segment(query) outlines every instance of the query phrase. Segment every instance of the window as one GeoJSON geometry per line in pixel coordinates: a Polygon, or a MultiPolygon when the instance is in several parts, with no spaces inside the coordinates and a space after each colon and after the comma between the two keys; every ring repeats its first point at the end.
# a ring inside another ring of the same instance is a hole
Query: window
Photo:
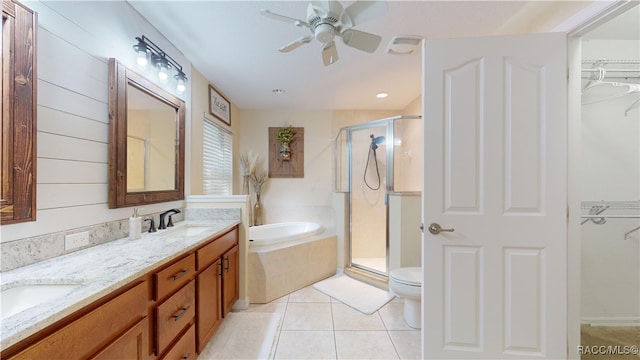
{"type": "Polygon", "coordinates": [[[204,118],[203,145],[203,193],[209,195],[232,195],[232,133],[205,116],[204,118]]]}

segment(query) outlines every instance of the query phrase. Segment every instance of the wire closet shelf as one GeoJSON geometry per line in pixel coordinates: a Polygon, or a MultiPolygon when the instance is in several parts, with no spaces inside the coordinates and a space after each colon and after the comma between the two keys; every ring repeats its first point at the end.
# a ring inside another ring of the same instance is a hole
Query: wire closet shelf
{"type": "MultiPolygon", "coordinates": [[[[581,204],[582,215],[581,216],[581,226],[589,222],[598,225],[602,225],[606,223],[608,219],[640,219],[640,200],[635,200],[631,201],[583,201],[581,204]]],[[[625,240],[630,240],[632,235],[637,232],[640,233],[640,224],[627,232],[624,235],[625,240]]]]}

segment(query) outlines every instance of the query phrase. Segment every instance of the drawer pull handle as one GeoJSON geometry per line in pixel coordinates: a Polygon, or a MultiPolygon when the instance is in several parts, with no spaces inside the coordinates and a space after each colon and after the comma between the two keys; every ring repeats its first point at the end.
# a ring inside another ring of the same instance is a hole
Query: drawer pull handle
{"type": "Polygon", "coordinates": [[[180,359],[184,360],[188,360],[190,357],[190,353],[187,354],[181,357],[183,358],[180,359]]]}
{"type": "Polygon", "coordinates": [[[186,268],[177,273],[173,275],[172,274],[172,279],[175,280],[176,280],[182,277],[188,273],[190,269],[186,268]]]}
{"type": "Polygon", "coordinates": [[[226,256],[224,259],[224,260],[226,263],[225,267],[224,268],[224,269],[227,273],[229,270],[229,256],[226,256]]]}
{"type": "Polygon", "coordinates": [[[223,273],[223,265],[222,261],[219,262],[220,273],[217,275],[222,277],[223,273]]]}
{"type": "Polygon", "coordinates": [[[172,316],[175,322],[176,321],[177,321],[186,314],[190,307],[191,306],[187,306],[185,307],[184,307],[177,313],[173,315],[172,316]]]}

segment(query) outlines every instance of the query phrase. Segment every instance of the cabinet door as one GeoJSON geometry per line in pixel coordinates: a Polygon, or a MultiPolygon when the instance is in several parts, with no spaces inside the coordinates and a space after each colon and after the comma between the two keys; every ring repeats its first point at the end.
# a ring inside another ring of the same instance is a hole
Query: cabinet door
{"type": "Polygon", "coordinates": [[[149,322],[146,317],[144,318],[112,343],[92,358],[92,360],[98,360],[137,359],[139,360],[147,358],[146,354],[148,350],[148,336],[149,332],[148,328],[149,322]]]}
{"type": "Polygon", "coordinates": [[[239,275],[238,264],[239,260],[238,245],[236,245],[226,253],[223,257],[223,316],[226,316],[239,296],[239,275]]]}
{"type": "Polygon", "coordinates": [[[211,337],[222,321],[222,308],[221,304],[222,294],[222,259],[219,259],[201,272],[198,276],[196,281],[197,289],[196,305],[197,309],[197,344],[198,354],[202,351],[211,337]]]}

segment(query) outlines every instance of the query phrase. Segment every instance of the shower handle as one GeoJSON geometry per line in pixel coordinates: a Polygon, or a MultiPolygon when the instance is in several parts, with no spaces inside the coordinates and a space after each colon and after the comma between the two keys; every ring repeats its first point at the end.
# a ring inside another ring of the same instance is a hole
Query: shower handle
{"type": "Polygon", "coordinates": [[[454,232],[455,229],[453,228],[447,229],[443,228],[437,223],[431,223],[428,228],[429,232],[434,235],[438,235],[441,232],[454,232]]]}

